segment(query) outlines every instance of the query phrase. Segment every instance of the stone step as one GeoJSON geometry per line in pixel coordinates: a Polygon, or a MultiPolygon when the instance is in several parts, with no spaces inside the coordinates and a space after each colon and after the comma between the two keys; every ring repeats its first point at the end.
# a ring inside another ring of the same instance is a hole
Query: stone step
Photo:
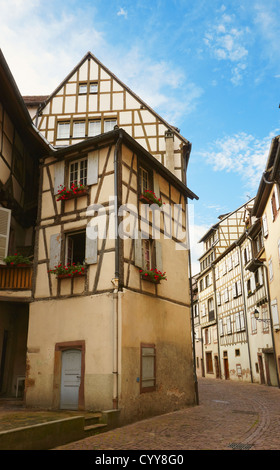
{"type": "Polygon", "coordinates": [[[88,425],[84,427],[84,431],[86,436],[89,436],[100,433],[105,431],[107,427],[107,425],[103,423],[96,423],[98,424],[88,425]]]}
{"type": "Polygon", "coordinates": [[[102,413],[100,412],[95,412],[88,415],[86,415],[85,418],[85,425],[87,426],[97,424],[101,422],[102,418],[102,413]]]}

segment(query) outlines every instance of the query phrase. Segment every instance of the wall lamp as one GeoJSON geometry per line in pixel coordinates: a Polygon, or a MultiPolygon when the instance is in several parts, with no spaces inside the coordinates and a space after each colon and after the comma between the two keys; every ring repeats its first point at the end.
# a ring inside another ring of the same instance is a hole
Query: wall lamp
{"type": "Polygon", "coordinates": [[[258,310],[256,308],[254,311],[254,315],[257,321],[261,321],[269,323],[270,321],[270,319],[260,319],[259,317],[260,315],[258,310]]]}

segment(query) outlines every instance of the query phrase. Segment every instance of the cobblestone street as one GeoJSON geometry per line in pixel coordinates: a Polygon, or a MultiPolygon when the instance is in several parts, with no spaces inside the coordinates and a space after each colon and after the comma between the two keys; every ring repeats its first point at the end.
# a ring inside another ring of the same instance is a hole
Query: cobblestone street
{"type": "Polygon", "coordinates": [[[200,403],[197,407],[188,408],[142,421],[98,435],[56,448],[61,450],[167,450],[280,450],[280,390],[275,387],[270,387],[263,385],[220,380],[215,379],[211,380],[202,378],[198,382],[200,403]]]}

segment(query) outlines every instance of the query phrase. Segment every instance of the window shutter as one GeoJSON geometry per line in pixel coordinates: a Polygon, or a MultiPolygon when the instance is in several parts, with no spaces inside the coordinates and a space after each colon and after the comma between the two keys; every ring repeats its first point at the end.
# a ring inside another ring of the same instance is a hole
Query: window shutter
{"type": "Polygon", "coordinates": [[[241,330],[244,330],[245,328],[245,323],[244,312],[240,312],[240,326],[241,330]]]}
{"type": "Polygon", "coordinates": [[[86,264],[96,264],[97,262],[98,238],[92,238],[86,235],[86,241],[85,256],[85,260],[86,264]]]}
{"type": "Polygon", "coordinates": [[[163,272],[162,257],[162,252],[161,243],[159,241],[155,240],[155,246],[156,264],[156,268],[161,272],[163,272]]]}
{"type": "Polygon", "coordinates": [[[236,331],[240,331],[241,327],[240,320],[240,313],[236,313],[235,316],[236,331]]]}
{"type": "Polygon", "coordinates": [[[237,282],[237,291],[238,295],[241,295],[242,291],[241,285],[241,281],[239,279],[237,282]]]}
{"type": "Polygon", "coordinates": [[[160,196],[159,180],[158,175],[154,170],[153,175],[153,190],[157,198],[161,197],[160,196]]]}
{"type": "Polygon", "coordinates": [[[49,267],[50,265],[50,269],[54,269],[60,262],[61,248],[61,237],[60,233],[58,234],[52,235],[50,238],[50,262],[49,267]]]}
{"type": "Polygon", "coordinates": [[[266,214],[265,213],[262,217],[263,231],[263,235],[266,236],[268,235],[268,231],[267,220],[266,214]]]}
{"type": "Polygon", "coordinates": [[[88,160],[87,179],[87,184],[90,185],[97,184],[98,180],[98,170],[99,152],[97,151],[93,151],[88,154],[88,160]]]}
{"type": "Polygon", "coordinates": [[[223,336],[224,332],[223,334],[223,321],[221,318],[219,321],[219,328],[220,336],[223,336]]]}
{"type": "Polygon", "coordinates": [[[263,271],[261,267],[258,269],[259,277],[259,284],[262,285],[263,285],[263,271]]]}
{"type": "Polygon", "coordinates": [[[271,309],[273,324],[274,328],[279,329],[279,318],[277,304],[277,300],[273,300],[271,303],[271,309]]]}
{"type": "Polygon", "coordinates": [[[278,186],[276,185],[274,189],[275,194],[275,198],[276,208],[278,211],[280,207],[279,197],[278,186]]]}
{"type": "Polygon", "coordinates": [[[54,194],[56,195],[59,193],[58,192],[65,183],[64,180],[65,169],[65,165],[64,161],[58,161],[60,162],[56,162],[54,166],[54,194]]]}
{"type": "Polygon", "coordinates": [[[237,286],[235,282],[232,284],[232,293],[234,299],[237,295],[237,286]]]}
{"type": "Polygon", "coordinates": [[[3,208],[0,208],[0,263],[4,261],[2,260],[7,256],[8,250],[9,236],[10,228],[11,210],[3,208]]]}
{"type": "Polygon", "coordinates": [[[142,240],[138,233],[138,237],[134,239],[134,250],[135,262],[135,266],[141,269],[143,269],[143,265],[142,246],[142,240]]]}
{"type": "Polygon", "coordinates": [[[251,288],[252,292],[255,291],[256,287],[255,278],[253,274],[251,277],[251,288]]]}

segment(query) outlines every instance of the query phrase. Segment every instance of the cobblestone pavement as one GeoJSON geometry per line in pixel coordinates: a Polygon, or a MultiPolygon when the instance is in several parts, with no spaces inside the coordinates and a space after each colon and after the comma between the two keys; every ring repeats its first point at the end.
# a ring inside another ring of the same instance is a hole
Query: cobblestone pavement
{"type": "Polygon", "coordinates": [[[57,450],[151,450],[280,450],[280,392],[279,388],[256,384],[235,382],[216,379],[211,380],[203,378],[198,380],[199,396],[199,405],[148,419],[66,445],[57,448],[57,450]]]}

